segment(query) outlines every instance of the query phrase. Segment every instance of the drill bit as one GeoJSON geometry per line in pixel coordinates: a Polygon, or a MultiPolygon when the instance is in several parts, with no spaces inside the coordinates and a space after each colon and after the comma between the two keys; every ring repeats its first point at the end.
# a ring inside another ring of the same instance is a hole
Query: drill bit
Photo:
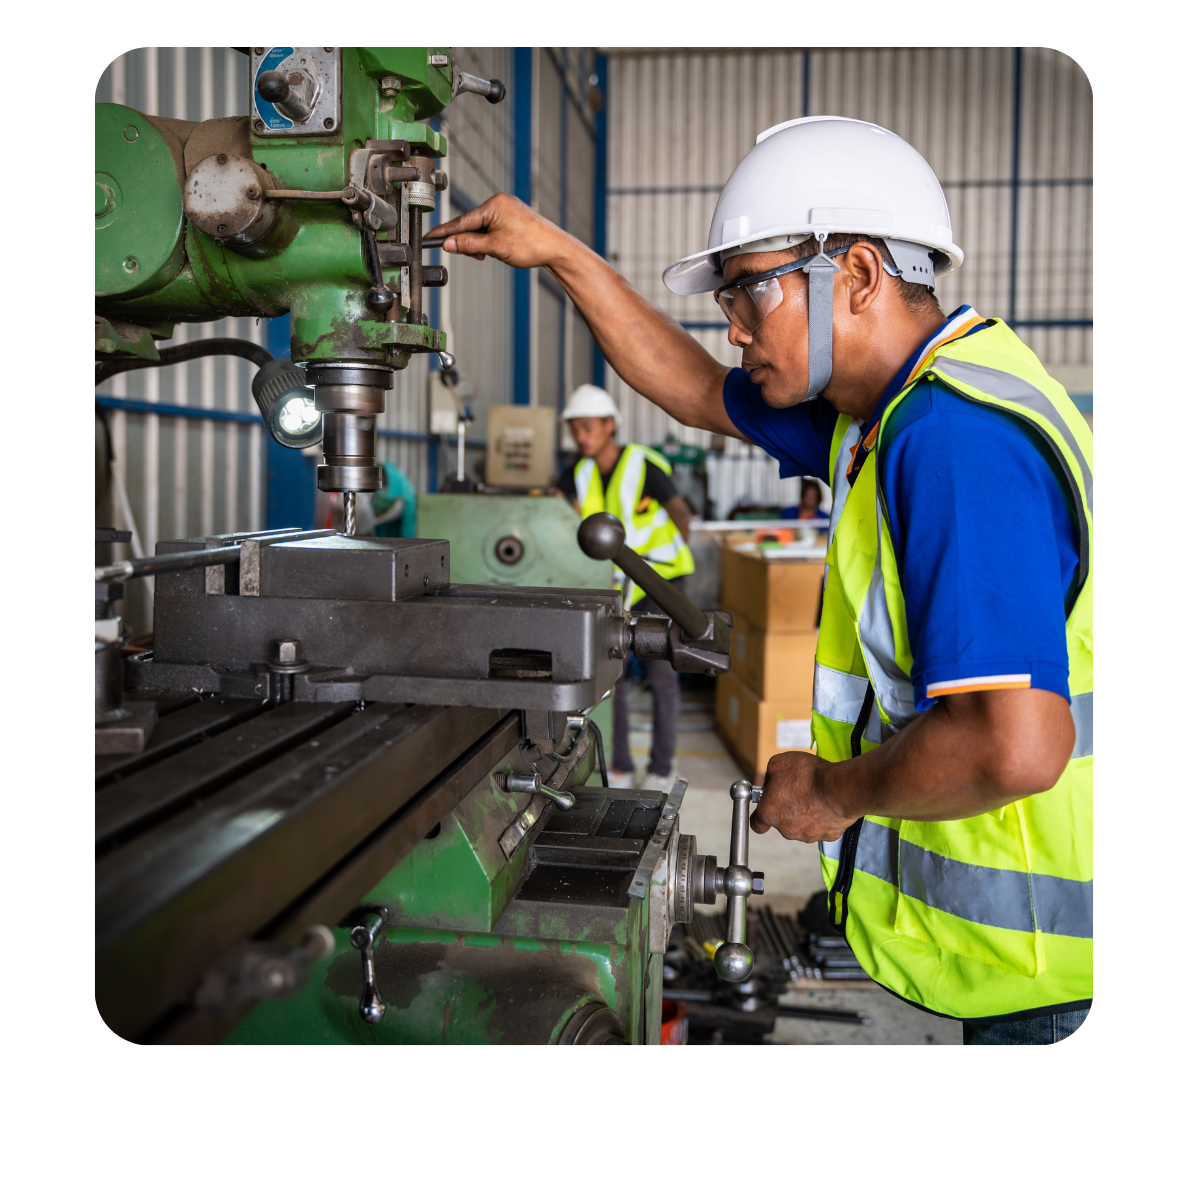
{"type": "Polygon", "coordinates": [[[354,536],[356,531],[356,491],[346,491],[343,495],[343,507],[344,511],[343,526],[344,535],[354,536]]]}

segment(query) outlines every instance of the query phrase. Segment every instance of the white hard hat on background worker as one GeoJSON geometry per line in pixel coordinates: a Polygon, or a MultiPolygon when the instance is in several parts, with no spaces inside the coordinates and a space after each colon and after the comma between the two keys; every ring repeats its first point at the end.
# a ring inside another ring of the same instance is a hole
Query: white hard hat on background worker
{"type": "Polygon", "coordinates": [[[613,417],[618,425],[621,420],[620,413],[612,398],[606,390],[595,385],[586,383],[581,385],[570,394],[562,417],[564,421],[589,417],[598,418],[613,417]]]}
{"type": "MultiPolygon", "coordinates": [[[[940,183],[925,159],[905,140],[876,124],[840,117],[825,116],[794,119],[762,132],[724,186],[713,215],[707,248],[671,264],[662,275],[668,290],[681,295],[713,291],[724,285],[723,262],[734,255],[784,250],[815,236],[822,246],[830,234],[861,234],[883,239],[896,265],[883,265],[888,273],[932,288],[936,278],[961,266],[964,253],[952,240],[950,216],[940,183]]],[[[809,277],[809,334],[810,378],[807,399],[820,394],[832,372],[832,278],[838,267],[820,251],[801,262],[809,277]]],[[[771,286],[776,301],[783,299],[779,285],[771,286]]]]}

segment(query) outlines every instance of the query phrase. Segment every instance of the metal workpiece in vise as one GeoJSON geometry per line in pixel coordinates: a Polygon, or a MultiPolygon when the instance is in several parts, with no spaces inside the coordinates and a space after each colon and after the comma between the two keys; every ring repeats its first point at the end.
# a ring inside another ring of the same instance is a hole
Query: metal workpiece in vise
{"type": "Polygon", "coordinates": [[[730,669],[732,616],[726,612],[704,612],[698,608],[627,545],[625,529],[615,516],[602,512],[587,517],[578,528],[578,543],[587,556],[597,560],[610,560],[663,609],[670,618],[652,615],[627,616],[624,621],[624,636],[619,647],[621,657],[632,651],[639,658],[667,658],[677,671],[722,673],[730,669]]]}
{"type": "Polygon", "coordinates": [[[154,341],[171,338],[176,322],[291,313],[291,360],[255,360],[270,370],[252,390],[275,440],[291,448],[306,448],[322,439],[324,458],[316,476],[320,490],[343,493],[347,535],[353,534],[355,494],[379,490],[382,473],[375,460],[376,426],[395,372],[407,366],[413,354],[445,351],[446,335],[426,323],[422,291],[448,282],[446,268],[423,263],[422,221],[449,180],[438,164],[448,151],[445,137],[427,122],[463,93],[501,101],[505,86],[462,72],[448,50],[413,47],[249,47],[249,115],[201,122],[160,119],[115,103],[96,105],[96,351],[102,361],[134,360],[135,367],[179,361],[161,356],[154,341]],[[298,390],[305,396],[304,415],[284,416],[284,404],[298,390]]]}

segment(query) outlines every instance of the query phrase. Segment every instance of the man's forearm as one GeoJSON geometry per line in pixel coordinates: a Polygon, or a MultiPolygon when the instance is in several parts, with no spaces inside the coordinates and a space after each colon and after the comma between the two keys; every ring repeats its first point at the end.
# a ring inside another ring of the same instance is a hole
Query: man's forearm
{"type": "Polygon", "coordinates": [[[547,267],[571,296],[612,368],[628,385],[684,423],[735,437],[739,434],[725,412],[721,392],[727,369],[711,357],[680,325],[639,293],[598,255],[569,235],[547,267]]]}
{"type": "Polygon", "coordinates": [[[992,811],[1020,798],[1045,791],[1057,783],[1073,749],[1076,733],[1066,699],[1043,689],[1011,689],[946,696],[885,743],[855,759],[831,763],[806,752],[779,752],[768,762],[763,799],[751,822],[760,834],[773,827],[790,840],[811,842],[836,840],[854,820],[869,815],[923,821],[963,819],[992,811]]]}
{"type": "Polygon", "coordinates": [[[1075,736],[1066,701],[1044,690],[1012,690],[1016,703],[1008,709],[985,694],[942,699],[881,746],[851,761],[823,765],[813,774],[823,799],[835,803],[841,815],[850,818],[873,815],[924,821],[961,819],[992,811],[1022,797],[1046,790],[1054,784],[1067,761],[1075,736]],[[1028,701],[1026,713],[1017,712],[1020,695],[1028,701]]]}

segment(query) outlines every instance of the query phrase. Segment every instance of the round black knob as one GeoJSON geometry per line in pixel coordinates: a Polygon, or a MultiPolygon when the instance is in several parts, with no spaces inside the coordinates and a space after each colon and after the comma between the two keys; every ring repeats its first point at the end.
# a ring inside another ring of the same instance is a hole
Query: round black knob
{"type": "Polygon", "coordinates": [[[267,101],[275,104],[286,100],[290,93],[290,84],[283,74],[278,71],[271,70],[261,73],[258,77],[256,87],[260,96],[267,101]]]}
{"type": "Polygon", "coordinates": [[[378,312],[386,311],[391,308],[395,300],[394,295],[389,287],[385,286],[372,286],[369,291],[367,301],[369,307],[378,312]]]}
{"type": "Polygon", "coordinates": [[[607,512],[593,514],[586,518],[579,527],[577,535],[578,543],[587,556],[600,560],[612,559],[625,542],[625,530],[619,520],[607,512]]]}
{"type": "Polygon", "coordinates": [[[506,89],[503,83],[497,79],[490,80],[490,89],[485,97],[488,102],[492,104],[496,104],[502,101],[506,94],[506,89]]]}

